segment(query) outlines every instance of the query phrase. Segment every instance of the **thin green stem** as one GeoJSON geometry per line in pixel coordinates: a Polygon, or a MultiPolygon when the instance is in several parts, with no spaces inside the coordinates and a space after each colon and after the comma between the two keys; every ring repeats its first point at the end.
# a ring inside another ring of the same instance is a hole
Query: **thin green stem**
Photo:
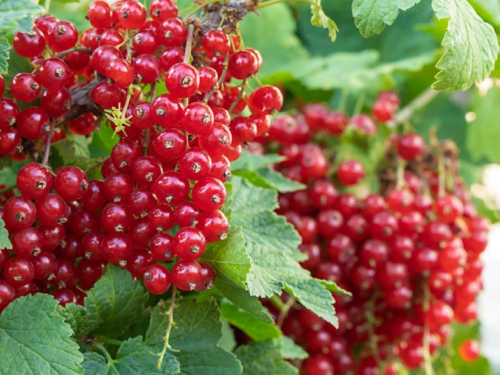
{"type": "Polygon", "coordinates": [[[244,89],[247,81],[245,78],[240,86],[240,91],[238,96],[234,102],[232,104],[229,110],[230,115],[231,114],[238,103],[242,98],[244,93],[244,89]]]}
{"type": "Polygon", "coordinates": [[[274,295],[268,300],[280,311],[284,308],[285,304],[277,295],[274,295]]]}
{"type": "Polygon", "coordinates": [[[366,95],[366,93],[362,92],[358,97],[358,98],[356,102],[353,114],[355,115],[360,113],[363,107],[365,101],[366,95]]]}
{"type": "Polygon", "coordinates": [[[399,111],[396,114],[391,122],[393,125],[403,123],[411,118],[415,112],[415,111],[431,102],[435,97],[441,93],[441,92],[433,90],[432,88],[428,88],[399,111]]]}
{"type": "Polygon", "coordinates": [[[93,346],[101,351],[104,355],[106,359],[107,363],[111,364],[111,363],[115,362],[114,361],[107,350],[106,349],[102,344],[96,344],[98,345],[93,345],[93,346]]]}
{"type": "Polygon", "coordinates": [[[180,351],[172,348],[169,342],[169,340],[172,328],[175,324],[173,318],[175,303],[176,294],[177,290],[175,284],[172,289],[172,295],[170,303],[169,312],[168,310],[169,320],[164,340],[164,345],[157,362],[157,368],[160,369],[162,365],[163,360],[167,350],[174,352],[180,352],[180,351]]]}
{"type": "Polygon", "coordinates": [[[45,10],[48,14],[50,10],[51,0],[45,0],[45,10]]]}
{"type": "Polygon", "coordinates": [[[221,22],[220,22],[218,27],[219,29],[222,28],[224,22],[226,17],[226,13],[224,13],[222,17],[221,22]]]}
{"type": "Polygon", "coordinates": [[[282,327],[284,320],[287,316],[289,311],[294,305],[296,301],[292,296],[290,296],[288,301],[285,303],[280,311],[277,321],[276,325],[280,328],[282,327]]]}
{"type": "Polygon", "coordinates": [[[396,188],[399,189],[403,187],[404,187],[405,183],[404,177],[405,167],[405,161],[401,158],[398,157],[397,160],[397,179],[396,188]]]}
{"type": "Polygon", "coordinates": [[[378,297],[378,291],[376,290],[372,295],[371,299],[366,303],[365,308],[365,316],[366,320],[369,339],[369,343],[371,350],[373,356],[380,370],[384,365],[379,352],[374,329],[376,322],[374,313],[375,307],[375,302],[378,297]]]}
{"type": "Polygon", "coordinates": [[[100,342],[110,344],[112,345],[121,346],[123,342],[119,340],[100,336],[101,337],[97,337],[97,341],[100,342]]]}
{"type": "Polygon", "coordinates": [[[438,197],[442,197],[445,195],[446,187],[446,170],[445,165],[444,156],[439,148],[437,149],[438,155],[438,197]]]}
{"type": "Polygon", "coordinates": [[[0,195],[2,195],[16,188],[17,185],[15,184],[11,184],[13,185],[10,185],[6,187],[1,190],[0,191],[0,195]]]}
{"type": "Polygon", "coordinates": [[[346,89],[342,89],[341,91],[341,95],[339,103],[338,110],[343,113],[346,113],[346,110],[347,100],[349,96],[349,91],[346,89]]]}

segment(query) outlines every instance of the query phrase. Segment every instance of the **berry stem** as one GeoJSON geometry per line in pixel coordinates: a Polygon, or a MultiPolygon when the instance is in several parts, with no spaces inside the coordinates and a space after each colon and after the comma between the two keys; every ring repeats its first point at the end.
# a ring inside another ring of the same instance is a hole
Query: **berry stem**
{"type": "Polygon", "coordinates": [[[395,115],[390,125],[395,126],[393,125],[403,123],[407,121],[414,115],[415,111],[431,102],[440,92],[436,91],[431,88],[428,88],[399,111],[395,115]]]}
{"type": "Polygon", "coordinates": [[[58,53],[59,54],[57,54],[53,56],[57,58],[61,58],[61,59],[67,55],[74,52],[83,52],[88,54],[91,55],[93,51],[89,49],[85,49],[81,48],[83,49],[72,49],[58,53]]]}
{"type": "Polygon", "coordinates": [[[130,42],[129,31],[127,28],[125,31],[125,36],[124,41],[126,45],[127,54],[126,59],[127,61],[131,61],[132,52],[130,42]]]}
{"type": "Polygon", "coordinates": [[[230,115],[231,114],[238,103],[242,98],[244,93],[244,89],[247,82],[247,78],[246,80],[245,78],[240,86],[241,89],[239,94],[235,101],[232,104],[229,110],[230,115]]]}
{"type": "Polygon", "coordinates": [[[173,325],[175,324],[173,318],[177,289],[175,285],[173,285],[172,290],[172,295],[170,303],[169,312],[168,310],[169,320],[164,340],[164,345],[157,362],[157,368],[160,369],[162,365],[163,359],[168,349],[174,352],[180,352],[180,351],[172,348],[169,342],[170,335],[173,325]]]}
{"type": "MultiPolygon", "coordinates": [[[[424,323],[423,342],[423,351],[424,367],[425,375],[434,375],[434,372],[431,361],[429,335],[430,334],[428,325],[424,323]]],[[[423,305],[424,311],[429,311],[429,303],[430,296],[427,279],[425,280],[424,287],[424,296],[423,305]]]]}
{"type": "Polygon", "coordinates": [[[366,94],[367,93],[363,92],[359,95],[354,108],[353,115],[355,115],[361,113],[361,111],[365,102],[366,94]]]}
{"type": "Polygon", "coordinates": [[[378,297],[378,291],[376,290],[372,295],[371,299],[366,303],[365,308],[365,316],[367,323],[367,327],[369,339],[369,343],[371,350],[373,356],[380,370],[384,365],[379,353],[374,328],[376,321],[374,314],[375,306],[375,302],[378,297]]]}
{"type": "Polygon", "coordinates": [[[279,328],[281,328],[283,324],[284,320],[287,316],[290,309],[294,306],[296,301],[295,298],[294,298],[290,296],[289,300],[285,303],[280,311],[276,324],[279,328]]]}
{"type": "Polygon", "coordinates": [[[103,353],[105,357],[108,364],[114,363],[113,362],[113,360],[111,356],[104,346],[101,344],[93,345],[93,346],[103,353]]]}
{"type": "MultiPolygon", "coordinates": [[[[147,150],[149,143],[150,128],[144,131],[143,144],[142,142],[143,152],[145,156],[147,154],[147,150]]],[[[154,100],[156,95],[157,82],[156,81],[151,84],[150,93],[149,91],[150,100],[151,104],[154,100]]]]}
{"type": "Polygon", "coordinates": [[[401,189],[405,184],[404,176],[405,168],[405,162],[402,158],[398,157],[397,160],[397,178],[396,187],[397,189],[401,189]]]}
{"type": "Polygon", "coordinates": [[[6,187],[5,188],[0,190],[0,195],[2,195],[16,188],[17,185],[15,184],[11,184],[13,185],[10,185],[6,187]]]}
{"type": "Polygon", "coordinates": [[[42,161],[42,165],[45,166],[47,166],[50,153],[51,142],[53,134],[53,130],[49,130],[51,131],[47,132],[46,142],[44,154],[42,161]]]}
{"type": "Polygon", "coordinates": [[[46,13],[49,13],[50,10],[51,0],[45,0],[44,8],[45,8],[46,13]]]}
{"type": "Polygon", "coordinates": [[[269,300],[280,312],[284,307],[285,305],[284,303],[277,295],[273,295],[269,300]]]}
{"type": "Polygon", "coordinates": [[[86,175],[87,174],[91,171],[97,168],[103,164],[105,160],[103,157],[99,157],[96,161],[85,170],[86,175]]]}
{"type": "Polygon", "coordinates": [[[446,185],[446,170],[445,165],[444,156],[440,150],[438,148],[438,197],[442,197],[445,195],[446,185]]]}
{"type": "Polygon", "coordinates": [[[188,34],[186,43],[186,47],[185,51],[184,60],[183,62],[187,64],[189,63],[191,57],[191,53],[193,41],[194,24],[190,24],[188,27],[188,34]]]}
{"type": "Polygon", "coordinates": [[[219,90],[217,89],[224,83],[228,68],[229,54],[226,54],[225,60],[223,64],[224,67],[221,75],[219,79],[210,92],[206,94],[205,99],[204,97],[204,102],[207,102],[211,97],[214,93],[215,90],[219,90]]]}

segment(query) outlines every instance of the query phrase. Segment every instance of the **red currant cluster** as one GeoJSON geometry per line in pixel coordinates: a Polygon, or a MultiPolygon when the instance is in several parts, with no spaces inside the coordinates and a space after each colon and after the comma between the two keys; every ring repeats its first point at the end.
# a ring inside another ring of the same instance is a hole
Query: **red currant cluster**
{"type": "Polygon", "coordinates": [[[170,0],[152,0],[149,12],[151,19],[147,21],[147,10],[139,1],[127,0],[109,4],[104,1],[94,1],[88,7],[88,18],[93,27],[83,32],[78,43],[78,33],[72,24],[47,15],[36,18],[32,33],[16,33],[13,46],[18,55],[30,58],[34,66],[33,72],[16,74],[9,86],[12,98],[0,98],[0,154],[14,156],[28,140],[36,149],[46,149],[42,163],[32,162],[22,168],[17,177],[17,187],[22,196],[4,196],[0,202],[0,213],[11,236],[14,254],[1,250],[0,312],[16,297],[37,291],[50,292],[63,304],[73,301],[82,302],[84,294],[101,276],[106,263],[117,264],[130,271],[134,278],[144,278],[145,287],[153,294],[163,294],[173,285],[184,291],[202,291],[212,286],[216,276],[211,266],[199,261],[208,244],[227,238],[228,220],[221,209],[226,199],[225,183],[230,176],[231,162],[239,157],[245,144],[268,132],[270,125],[269,115],[280,110],[283,100],[281,92],[273,86],[261,86],[254,90],[247,88],[247,80],[254,77],[263,62],[259,52],[243,47],[236,29],[219,20],[221,28],[205,30],[211,25],[196,18],[184,20],[179,17],[176,3],[170,0]],[[89,180],[85,172],[77,166],[62,166],[53,171],[47,166],[51,143],[59,140],[68,130],[78,135],[89,135],[105,115],[120,138],[101,167],[102,179],[89,180]],[[17,101],[30,102],[40,97],[40,105],[32,105],[20,112],[17,101]],[[168,93],[156,96],[156,90],[163,81],[168,93]],[[171,272],[162,262],[176,260],[171,272]],[[239,115],[248,107],[250,116],[239,115]],[[247,97],[244,90],[253,91],[247,97]]]}
{"type": "MultiPolygon", "coordinates": [[[[320,104],[308,104],[300,114],[294,116],[282,115],[273,122],[269,133],[274,142],[263,146],[276,149],[276,142],[285,159],[275,167],[290,178],[306,184],[308,189],[280,195],[278,212],[286,217],[302,237],[301,251],[309,257],[301,264],[317,278],[332,281],[352,292],[353,297],[337,297],[336,310],[340,325],[338,330],[305,308],[292,309],[283,323],[283,332],[306,348],[311,356],[301,364],[303,375],[360,374],[397,374],[396,359],[409,369],[416,369],[448,342],[452,321],[467,324],[477,319],[475,299],[482,287],[481,276],[483,265],[479,257],[486,247],[489,220],[476,214],[467,191],[458,174],[456,146],[449,142],[433,142],[432,147],[427,147],[422,137],[414,133],[392,134],[387,141],[385,165],[390,165],[380,172],[380,192],[360,198],[342,190],[363,181],[365,170],[358,160],[346,160],[339,164],[329,158],[333,153],[323,145],[325,132],[335,135],[342,133],[346,126],[356,126],[368,134],[376,132],[376,124],[368,115],[358,115],[348,121],[346,115],[330,111],[320,104]]],[[[377,119],[389,120],[397,107],[397,96],[393,93],[382,93],[372,109],[377,119]]]]}

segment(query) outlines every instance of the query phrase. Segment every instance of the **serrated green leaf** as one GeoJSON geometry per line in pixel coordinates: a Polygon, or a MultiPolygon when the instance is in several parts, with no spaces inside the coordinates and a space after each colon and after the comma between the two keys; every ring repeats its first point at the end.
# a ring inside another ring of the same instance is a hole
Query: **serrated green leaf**
{"type": "Polygon", "coordinates": [[[109,263],[106,271],[99,281],[96,282],[93,288],[89,290],[85,299],[85,307],[90,318],[94,320],[97,316],[99,327],[91,332],[95,333],[101,333],[108,337],[118,336],[122,333],[133,323],[139,319],[144,312],[145,304],[148,299],[148,294],[138,280],[133,280],[129,272],[109,263]]]}
{"type": "MultiPolygon", "coordinates": [[[[219,310],[214,299],[206,302],[183,301],[174,310],[174,321],[176,325],[171,333],[169,344],[180,352],[173,352],[180,364],[181,373],[189,375],[241,375],[242,367],[235,355],[226,351],[217,345],[222,335],[219,310]]],[[[165,334],[169,319],[164,307],[156,306],[152,313],[150,326],[147,332],[145,342],[154,353],[159,353],[163,347],[165,334]]]]}
{"type": "Polygon", "coordinates": [[[279,339],[274,339],[281,342],[281,354],[283,358],[288,359],[304,359],[308,357],[308,353],[300,346],[295,344],[292,339],[287,336],[282,335],[279,339]]]}
{"type": "Polygon", "coordinates": [[[352,6],[352,12],[355,19],[355,24],[358,28],[362,36],[369,37],[375,34],[379,34],[383,30],[386,25],[392,25],[399,14],[400,10],[406,10],[418,3],[420,0],[354,0],[352,6]]]}
{"type": "Polygon", "coordinates": [[[4,74],[7,73],[8,69],[8,65],[9,55],[10,46],[6,38],[0,38],[0,74],[4,74]]]}
{"type": "Polygon", "coordinates": [[[289,179],[285,177],[280,173],[273,170],[267,167],[265,167],[254,170],[245,169],[233,170],[232,175],[243,177],[254,185],[260,187],[273,189],[283,193],[297,191],[305,188],[305,185],[289,179]]]}
{"type": "Polygon", "coordinates": [[[252,261],[252,267],[247,279],[248,289],[251,295],[262,297],[270,297],[275,293],[280,295],[283,289],[298,299],[304,306],[334,325],[338,325],[333,306],[334,301],[332,296],[318,280],[312,278],[309,272],[302,268],[294,258],[301,240],[299,235],[285,219],[271,211],[277,207],[277,193],[273,190],[256,187],[244,179],[236,176],[231,178],[234,190],[239,192],[234,197],[232,208],[232,224],[242,226],[246,244],[247,252],[252,261]]]}
{"type": "Polygon", "coordinates": [[[319,281],[325,288],[326,289],[331,292],[344,295],[352,296],[352,293],[340,287],[334,282],[326,280],[319,280],[319,281]]]}
{"type": "Polygon", "coordinates": [[[315,26],[321,27],[327,29],[332,42],[336,40],[337,32],[339,31],[337,26],[334,21],[325,14],[322,8],[321,0],[314,0],[310,6],[312,15],[311,20],[311,24],[315,26]]]}
{"type": "Polygon", "coordinates": [[[251,266],[250,260],[244,247],[245,240],[240,227],[230,226],[227,239],[209,245],[206,250],[203,259],[214,267],[217,274],[217,278],[229,279],[237,285],[241,287],[245,287],[245,282],[251,266]]]}
{"type": "Polygon", "coordinates": [[[135,375],[140,374],[169,375],[178,374],[180,370],[178,361],[172,354],[166,353],[162,364],[161,369],[157,369],[157,358],[150,353],[150,347],[146,346],[142,341],[142,337],[131,338],[123,342],[119,348],[115,359],[108,363],[105,358],[96,352],[84,354],[85,360],[82,365],[85,371],[85,375],[135,375]]]}
{"type": "Polygon", "coordinates": [[[28,33],[32,32],[33,28],[33,17],[30,15],[23,18],[18,21],[18,27],[16,31],[18,31],[24,33],[28,33]]]}
{"type": "Polygon", "coordinates": [[[261,155],[253,154],[244,149],[241,155],[236,161],[234,161],[231,165],[232,170],[236,170],[245,169],[253,170],[268,166],[268,165],[279,162],[284,160],[283,156],[276,154],[271,154],[261,155]]]}
{"type": "Polygon", "coordinates": [[[267,323],[255,318],[236,306],[227,299],[222,299],[220,303],[221,316],[228,321],[234,326],[240,329],[244,332],[251,338],[256,341],[263,341],[280,337],[281,333],[280,329],[273,322],[267,323]]]}
{"type": "Polygon", "coordinates": [[[73,331],[73,337],[78,339],[87,335],[96,329],[99,325],[98,315],[89,314],[84,306],[73,304],[75,303],[70,303],[63,307],[58,305],[58,310],[60,314],[64,317],[65,321],[70,325],[73,331]]]}
{"type": "Polygon", "coordinates": [[[227,320],[221,318],[220,320],[222,325],[222,334],[221,338],[218,343],[218,345],[224,349],[229,352],[232,352],[237,345],[237,344],[234,332],[231,326],[227,320]]]}
{"type": "Polygon", "coordinates": [[[437,81],[432,85],[435,90],[466,90],[476,82],[480,82],[487,78],[494,66],[499,50],[497,37],[492,26],[484,22],[476,13],[472,6],[465,0],[433,0],[432,5],[438,19],[449,19],[447,31],[443,40],[444,53],[436,66],[440,71],[435,77],[437,81]]]}
{"type": "Polygon", "coordinates": [[[24,374],[38,374],[63,375],[82,374],[82,369],[80,364],[83,360],[83,355],[79,352],[77,344],[69,338],[72,332],[70,327],[56,311],[58,303],[53,297],[47,294],[36,294],[32,296],[27,296],[16,299],[3,311],[0,317],[0,345],[2,356],[0,371],[1,375],[24,374]]]}
{"type": "Polygon", "coordinates": [[[8,71],[6,75],[4,76],[5,80],[9,83],[6,87],[6,91],[10,91],[10,82],[14,76],[20,73],[30,72],[32,68],[28,59],[20,56],[12,49],[9,52],[9,58],[8,71]]]}
{"type": "Polygon", "coordinates": [[[43,7],[29,0],[0,0],[0,34],[8,34],[19,28],[19,21],[23,20],[23,24],[24,26],[26,17],[43,13],[44,11],[43,7]]]}
{"type": "Polygon", "coordinates": [[[275,340],[270,341],[254,342],[247,345],[241,346],[236,349],[235,353],[243,366],[243,371],[242,375],[253,375],[257,374],[262,375],[294,375],[298,374],[298,369],[293,366],[289,363],[284,361],[281,354],[282,342],[275,340]]]}
{"type": "Polygon", "coordinates": [[[0,218],[0,249],[12,249],[12,245],[9,239],[9,234],[7,230],[6,228],[5,230],[5,225],[4,221],[0,218]]]}
{"type": "Polygon", "coordinates": [[[67,137],[53,144],[53,146],[58,152],[62,160],[65,165],[84,165],[89,162],[90,157],[89,144],[92,138],[87,138],[86,136],[80,135],[68,134],[67,137]]]}

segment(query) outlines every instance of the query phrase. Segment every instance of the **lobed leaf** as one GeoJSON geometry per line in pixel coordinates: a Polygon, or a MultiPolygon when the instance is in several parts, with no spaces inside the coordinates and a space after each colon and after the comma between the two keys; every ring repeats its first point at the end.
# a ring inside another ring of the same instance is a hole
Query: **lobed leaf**
{"type": "Polygon", "coordinates": [[[499,50],[498,41],[493,27],[482,20],[476,13],[472,6],[465,0],[433,0],[432,6],[439,20],[448,19],[448,27],[442,43],[444,48],[444,54],[435,66],[440,70],[436,76],[436,81],[432,87],[437,90],[466,90],[476,82],[480,82],[487,78],[494,66],[499,50]]]}
{"type": "Polygon", "coordinates": [[[44,12],[44,8],[30,0],[0,0],[0,34],[8,34],[15,30],[18,30],[20,20],[21,22],[21,31],[23,31],[27,28],[26,23],[27,18],[44,12]]]}
{"type": "Polygon", "coordinates": [[[288,359],[304,359],[308,357],[308,353],[300,346],[294,343],[292,339],[287,336],[282,335],[279,339],[274,339],[281,342],[281,354],[283,358],[288,359]]]}
{"type": "Polygon", "coordinates": [[[56,311],[58,303],[51,295],[38,293],[33,296],[24,296],[13,301],[2,313],[0,317],[0,348],[2,348],[0,374],[4,375],[36,373],[40,374],[61,375],[82,374],[82,369],[80,364],[83,360],[83,355],[79,352],[77,344],[70,339],[72,332],[70,327],[56,311]]]}
{"type": "Polygon", "coordinates": [[[311,20],[311,24],[315,26],[321,27],[327,29],[332,42],[336,40],[337,33],[339,30],[335,22],[324,13],[321,3],[321,0],[314,0],[310,6],[312,15],[311,20]]]}
{"type": "Polygon", "coordinates": [[[89,162],[90,156],[89,145],[92,138],[87,138],[86,136],[80,135],[68,134],[67,137],[55,143],[54,143],[53,147],[57,150],[62,160],[65,165],[83,165],[89,162]]]}
{"type": "Polygon", "coordinates": [[[7,40],[8,39],[2,38],[0,36],[0,74],[4,74],[7,73],[8,69],[8,65],[9,55],[10,46],[7,40]]]}
{"type": "Polygon", "coordinates": [[[0,217],[0,249],[12,249],[12,245],[9,239],[9,234],[6,228],[5,227],[5,223],[0,217]]]}
{"type": "Polygon", "coordinates": [[[243,366],[243,371],[242,375],[253,375],[257,374],[262,375],[294,375],[298,374],[298,369],[293,366],[289,363],[283,360],[282,351],[283,342],[276,340],[268,340],[270,341],[253,342],[247,345],[241,346],[236,349],[235,353],[243,366]]]}

